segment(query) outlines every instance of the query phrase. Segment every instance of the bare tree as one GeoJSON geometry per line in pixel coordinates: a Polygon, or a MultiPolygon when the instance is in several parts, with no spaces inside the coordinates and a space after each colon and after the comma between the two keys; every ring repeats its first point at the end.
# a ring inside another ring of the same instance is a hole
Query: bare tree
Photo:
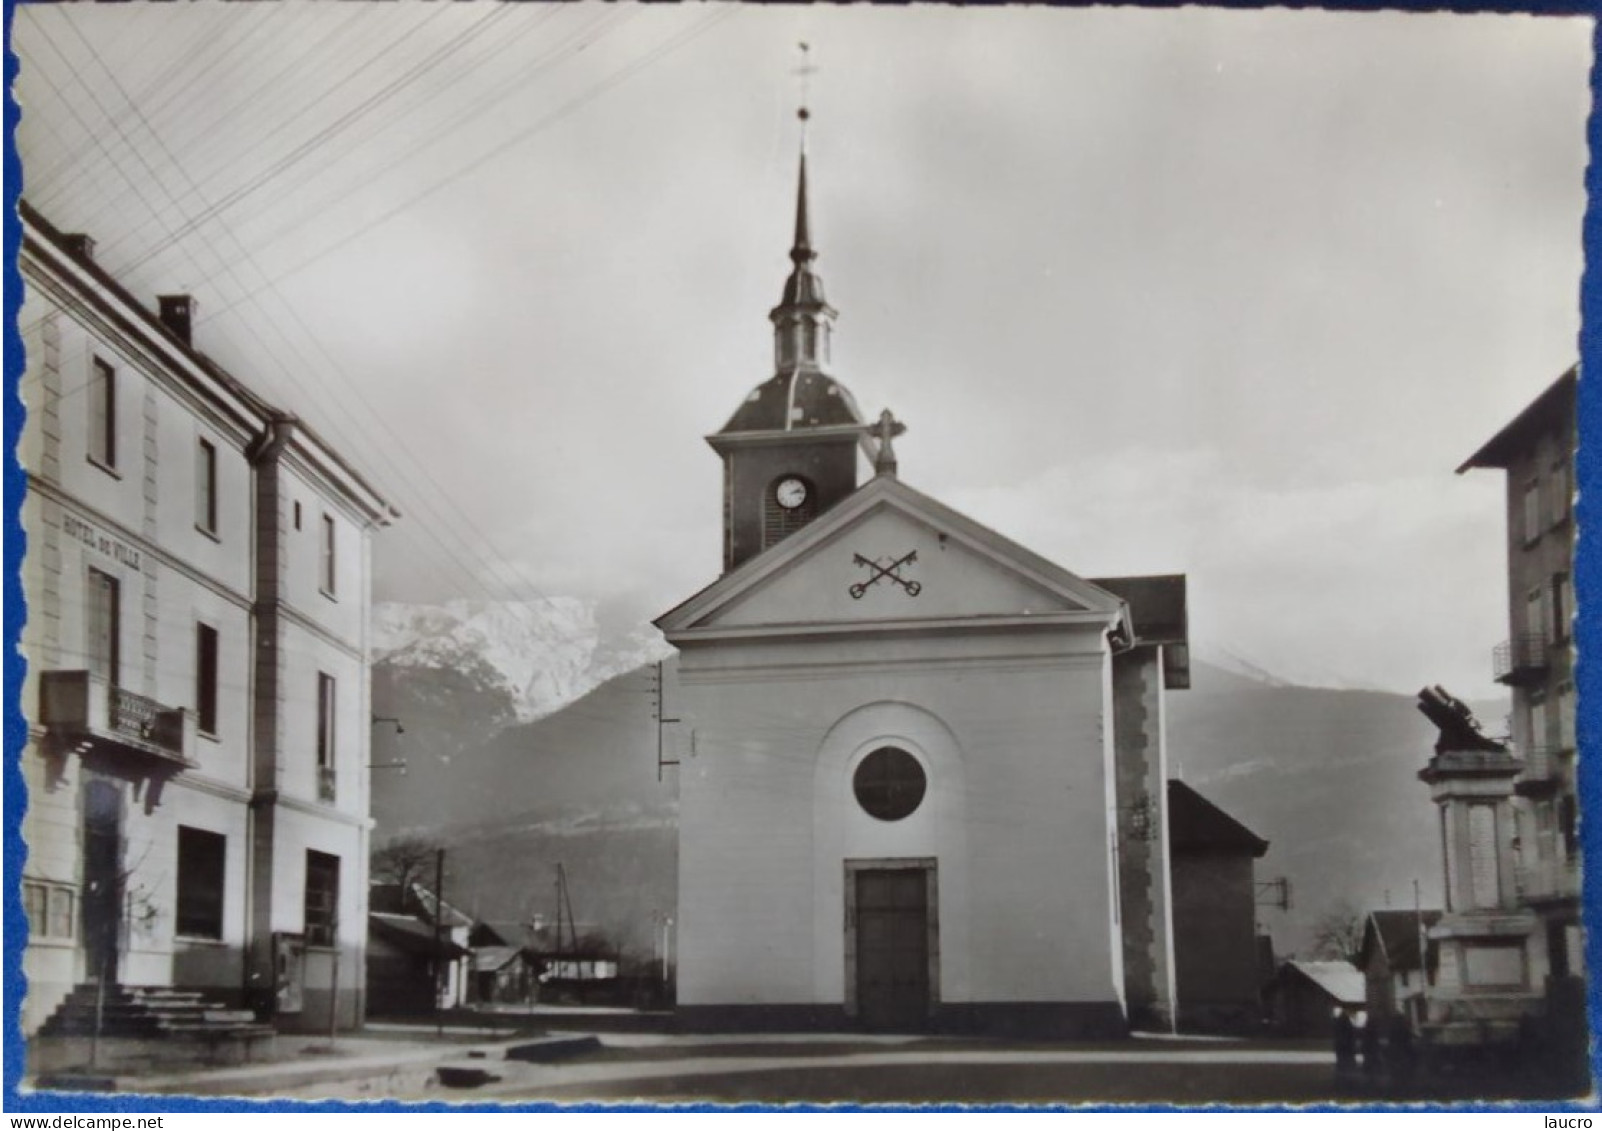
{"type": "Polygon", "coordinates": [[[405,836],[390,841],[373,850],[371,862],[374,877],[396,883],[404,894],[414,882],[429,882],[440,844],[419,836],[405,836]]]}
{"type": "Polygon", "coordinates": [[[1313,953],[1315,958],[1330,960],[1344,960],[1357,963],[1363,939],[1366,917],[1350,900],[1342,898],[1330,906],[1313,924],[1313,953]]]}

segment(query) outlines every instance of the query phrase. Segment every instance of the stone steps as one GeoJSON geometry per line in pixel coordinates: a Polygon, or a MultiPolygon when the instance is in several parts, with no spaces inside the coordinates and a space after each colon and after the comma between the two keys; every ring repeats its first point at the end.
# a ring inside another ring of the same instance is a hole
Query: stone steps
{"type": "Polygon", "coordinates": [[[95,1035],[98,1014],[100,1037],[164,1037],[209,1040],[246,1040],[273,1036],[273,1026],[257,1021],[252,1011],[226,1008],[199,992],[158,987],[107,986],[103,993],[95,984],[82,984],[74,988],[40,1030],[40,1037],[79,1037],[95,1035]]]}

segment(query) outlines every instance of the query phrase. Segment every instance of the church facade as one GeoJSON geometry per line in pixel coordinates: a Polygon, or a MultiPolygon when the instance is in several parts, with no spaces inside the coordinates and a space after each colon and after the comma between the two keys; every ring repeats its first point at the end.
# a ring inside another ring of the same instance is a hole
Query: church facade
{"type": "Polygon", "coordinates": [[[774,311],[775,371],[708,441],[724,462],[723,576],[656,621],[679,654],[680,855],[678,1013],[685,1028],[845,1028],[1095,1036],[1172,1025],[1174,986],[1165,789],[1164,693],[1189,683],[1183,576],[1085,580],[910,487],[900,477],[892,442],[900,427],[886,411],[871,425],[832,370],[829,351],[835,316],[815,269],[803,154],[790,277],[774,311]]]}

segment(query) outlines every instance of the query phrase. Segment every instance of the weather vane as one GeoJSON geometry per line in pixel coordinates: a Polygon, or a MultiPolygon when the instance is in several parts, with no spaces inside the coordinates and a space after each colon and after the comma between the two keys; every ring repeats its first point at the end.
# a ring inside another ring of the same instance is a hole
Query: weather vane
{"type": "Polygon", "coordinates": [[[797,44],[801,55],[801,63],[795,72],[800,78],[800,105],[797,112],[797,116],[801,123],[803,149],[805,148],[807,125],[811,115],[808,105],[809,99],[809,78],[818,69],[810,63],[810,45],[803,40],[797,44]]]}

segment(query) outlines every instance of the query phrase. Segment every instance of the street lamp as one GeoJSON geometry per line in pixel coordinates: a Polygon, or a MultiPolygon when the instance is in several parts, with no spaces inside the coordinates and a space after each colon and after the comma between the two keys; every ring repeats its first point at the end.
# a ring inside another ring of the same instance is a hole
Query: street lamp
{"type": "MultiPolygon", "coordinates": [[[[385,770],[392,769],[399,770],[401,775],[405,775],[407,767],[407,761],[403,758],[383,762],[375,762],[367,764],[370,770],[385,770]]],[[[389,724],[393,726],[397,736],[404,735],[404,728],[399,717],[370,715],[370,725],[389,724]]]]}
{"type": "Polygon", "coordinates": [[[397,717],[371,715],[371,725],[376,726],[382,723],[393,724],[397,736],[405,733],[401,720],[397,717]]]}

